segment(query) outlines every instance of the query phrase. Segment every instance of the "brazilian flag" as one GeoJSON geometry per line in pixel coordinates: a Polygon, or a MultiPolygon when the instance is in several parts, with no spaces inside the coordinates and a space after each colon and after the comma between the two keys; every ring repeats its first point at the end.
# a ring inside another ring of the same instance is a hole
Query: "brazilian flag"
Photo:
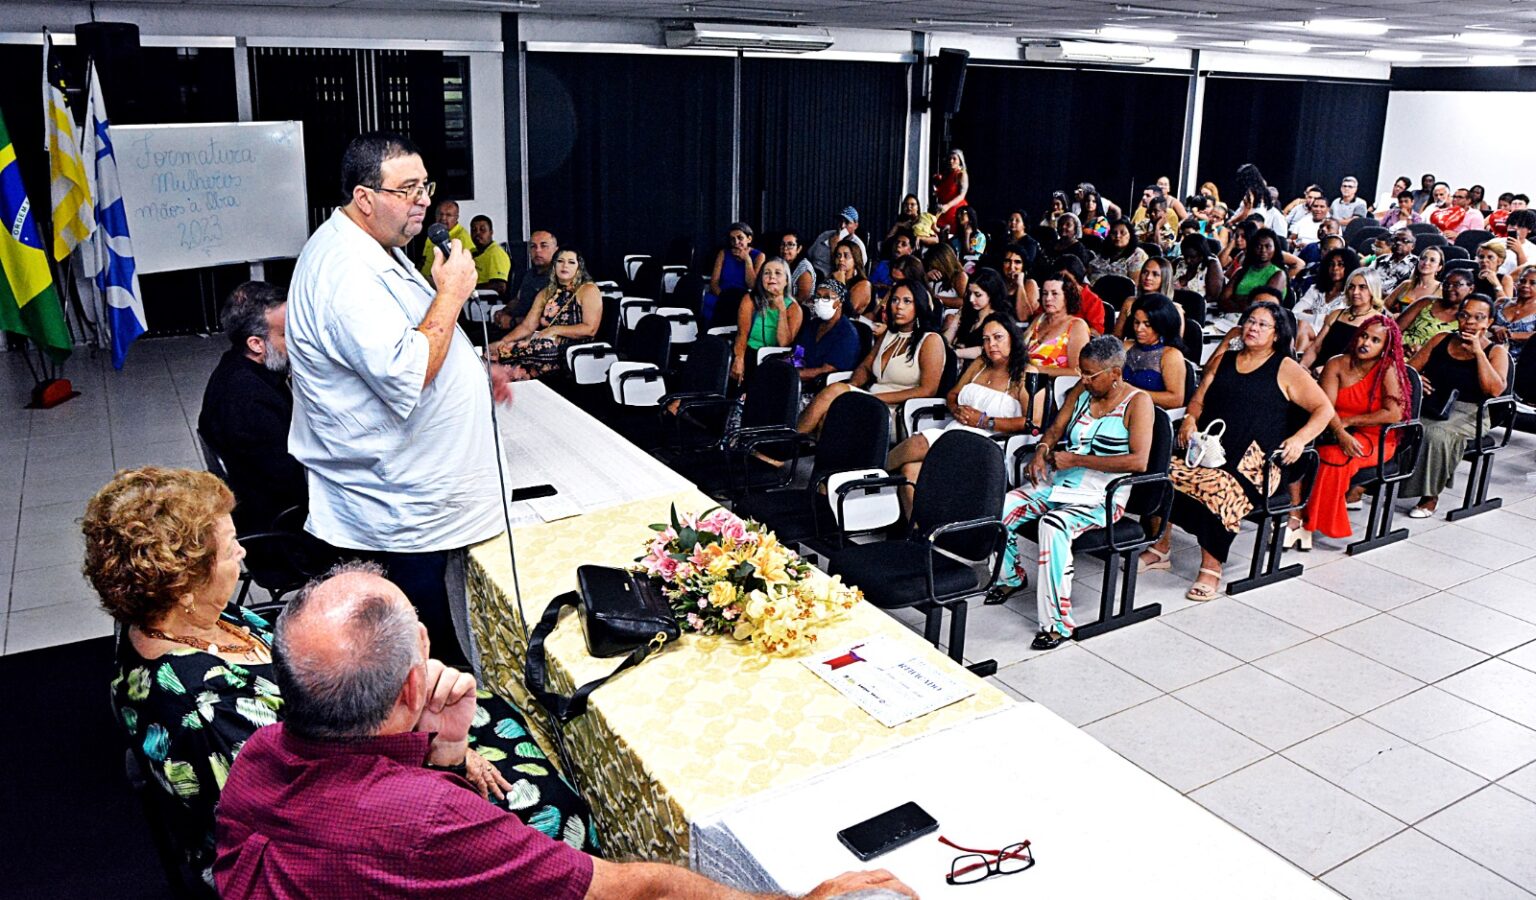
{"type": "Polygon", "coordinates": [[[72,341],[52,279],[50,268],[23,184],[13,144],[0,116],[0,329],[28,337],[57,363],[65,359],[72,350],[72,341]]]}

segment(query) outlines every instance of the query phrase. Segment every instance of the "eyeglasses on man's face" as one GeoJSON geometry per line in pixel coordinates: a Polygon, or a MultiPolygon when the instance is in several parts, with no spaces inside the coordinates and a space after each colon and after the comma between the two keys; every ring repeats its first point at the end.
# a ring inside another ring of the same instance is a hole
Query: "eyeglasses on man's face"
{"type": "Polygon", "coordinates": [[[433,197],[437,186],[435,182],[429,181],[420,183],[409,184],[394,188],[387,188],[379,186],[362,185],[375,192],[392,194],[406,198],[409,202],[417,202],[423,198],[429,199],[433,197]]]}

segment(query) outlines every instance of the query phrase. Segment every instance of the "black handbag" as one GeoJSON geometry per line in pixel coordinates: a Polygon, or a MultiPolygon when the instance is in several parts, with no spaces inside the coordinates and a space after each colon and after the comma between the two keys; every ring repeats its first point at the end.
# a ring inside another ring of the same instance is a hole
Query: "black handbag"
{"type": "Polygon", "coordinates": [[[675,615],[665,597],[648,578],[623,569],[591,565],[578,567],[578,590],[554,597],[530,635],[525,674],[527,687],[542,706],[562,724],[584,713],[589,695],[609,679],[634,666],[679,637],[680,631],[675,615]],[[628,656],[610,675],[585,684],[568,697],[549,690],[545,641],[557,625],[561,611],[568,606],[578,606],[588,652],[594,657],[628,656]]]}
{"type": "Polygon", "coordinates": [[[1447,420],[1453,412],[1459,395],[1459,389],[1451,389],[1443,398],[1432,398],[1432,402],[1421,404],[1421,418],[1437,420],[1447,420]]]}

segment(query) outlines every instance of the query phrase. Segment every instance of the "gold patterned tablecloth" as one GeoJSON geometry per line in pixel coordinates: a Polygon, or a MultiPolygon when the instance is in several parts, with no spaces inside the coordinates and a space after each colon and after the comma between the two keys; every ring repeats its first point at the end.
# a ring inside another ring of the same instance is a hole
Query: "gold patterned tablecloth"
{"type": "MultiPolygon", "coordinates": [[[[692,634],[592,693],[588,712],[565,727],[565,735],[609,857],[686,863],[691,823],[764,790],[786,787],[849,762],[1010,704],[1012,699],[955,664],[881,610],[862,602],[822,634],[824,647],[882,634],[913,645],[960,678],[974,680],[974,696],[893,729],[879,724],[794,659],[769,658],[736,640],[692,634]]],[[[701,512],[717,504],[692,490],[683,493],[627,503],[579,517],[514,528],[523,608],[534,623],[552,598],[575,587],[575,568],[585,563],[629,566],[652,534],[649,524],[666,521],[669,504],[701,512]]],[[[547,722],[522,685],[526,646],[520,634],[505,536],[474,546],[468,556],[471,617],[487,686],[516,701],[545,732],[537,737],[551,750],[547,722]]],[[[568,611],[546,644],[550,686],[562,692],[610,673],[620,660],[590,658],[574,611],[568,611]]]]}

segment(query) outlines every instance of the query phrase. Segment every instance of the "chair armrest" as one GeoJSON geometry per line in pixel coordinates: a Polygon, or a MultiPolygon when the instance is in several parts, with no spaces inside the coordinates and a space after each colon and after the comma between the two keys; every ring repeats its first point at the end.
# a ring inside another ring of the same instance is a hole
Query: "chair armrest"
{"type": "Polygon", "coordinates": [[[591,342],[567,347],[567,360],[589,356],[599,357],[618,354],[611,345],[604,342],[591,342]]]}
{"type": "Polygon", "coordinates": [[[664,406],[674,401],[678,401],[680,405],[679,413],[683,408],[706,399],[729,402],[729,398],[715,392],[703,391],[692,391],[690,392],[675,392],[663,395],[659,403],[664,406]]]}
{"type": "Polygon", "coordinates": [[[1509,394],[1486,399],[1479,404],[1476,423],[1476,446],[1481,447],[1482,439],[1501,425],[1495,418],[1495,411],[1504,410],[1502,426],[1504,430],[1503,439],[1496,444],[1495,449],[1500,449],[1507,445],[1511,439],[1513,422],[1515,417],[1516,403],[1514,396],[1509,394]]]}
{"type": "Polygon", "coordinates": [[[732,433],[729,443],[730,448],[749,452],[760,444],[790,442],[800,443],[805,436],[792,427],[784,425],[768,425],[740,428],[732,433]]]}
{"type": "Polygon", "coordinates": [[[856,490],[863,490],[867,493],[871,490],[887,486],[913,486],[909,480],[898,474],[884,477],[861,479],[857,481],[849,482],[839,486],[836,490],[837,495],[841,498],[856,490]]]}
{"type": "MultiPolygon", "coordinates": [[[[1311,474],[1315,474],[1319,459],[1316,448],[1308,446],[1292,466],[1280,466],[1281,471],[1280,486],[1285,488],[1293,481],[1303,481],[1311,474]],[[1296,471],[1296,478],[1288,479],[1284,476],[1290,471],[1296,471]]],[[[1286,500],[1279,507],[1274,504],[1279,493],[1266,494],[1263,505],[1264,512],[1268,515],[1280,515],[1289,513],[1301,508],[1307,503],[1309,491],[1304,491],[1299,503],[1293,504],[1286,500]]],[[[1273,451],[1266,458],[1262,478],[1262,485],[1267,489],[1273,470],[1277,465],[1278,451],[1273,451]]]]}
{"type": "Polygon", "coordinates": [[[825,381],[825,385],[829,386],[835,383],[852,380],[853,371],[835,371],[824,376],[825,381]]]}
{"type": "Polygon", "coordinates": [[[1106,486],[1105,497],[1105,522],[1111,550],[1118,552],[1129,552],[1133,547],[1129,545],[1122,546],[1115,536],[1113,525],[1114,496],[1122,488],[1130,489],[1139,485],[1162,483],[1169,484],[1164,493],[1163,501],[1159,505],[1159,518],[1166,520],[1168,511],[1164,506],[1171,506],[1173,490],[1168,474],[1161,472],[1149,472],[1124,475],[1114,479],[1106,486]]]}
{"type": "Polygon", "coordinates": [[[1385,464],[1385,446],[1388,438],[1393,434],[1406,431],[1406,436],[1400,439],[1397,444],[1394,457],[1398,462],[1398,475],[1380,478],[1385,483],[1392,483],[1404,481],[1411,477],[1417,466],[1419,453],[1422,446],[1424,434],[1424,424],[1419,420],[1415,419],[1410,421],[1393,423],[1383,427],[1378,452],[1377,470],[1381,473],[1385,464]]]}
{"type": "Polygon", "coordinates": [[[991,582],[995,582],[1001,563],[1001,550],[1008,537],[1007,529],[999,518],[980,518],[964,521],[948,523],[935,529],[926,536],[927,550],[925,557],[925,579],[928,597],[936,599],[933,565],[934,555],[940,548],[936,542],[943,536],[984,529],[995,531],[996,535],[992,555],[997,558],[994,562],[991,582]]]}

